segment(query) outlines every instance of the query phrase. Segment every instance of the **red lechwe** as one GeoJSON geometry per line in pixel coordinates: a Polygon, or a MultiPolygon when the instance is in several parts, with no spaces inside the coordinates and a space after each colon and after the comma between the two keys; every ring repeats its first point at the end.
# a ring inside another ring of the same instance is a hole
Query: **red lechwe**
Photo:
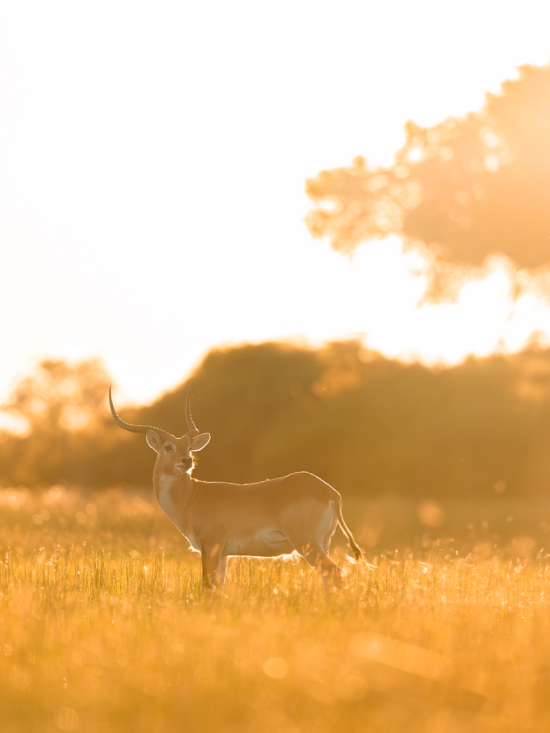
{"type": "Polygon", "coordinates": [[[232,556],[275,557],[296,552],[320,572],[326,590],[340,586],[341,569],[328,556],[329,542],[338,524],[347,537],[357,560],[363,555],[342,517],[342,502],[340,494],[323,480],[308,472],[298,472],[283,477],[247,484],[200,481],[192,478],[193,453],[202,450],[211,439],[208,433],[200,434],[191,417],[189,393],[186,402],[186,419],[189,430],[184,436],[178,438],[157,427],[126,423],[116,414],[110,391],[109,398],[112,415],[118,425],[127,431],[146,434],[147,443],[157,454],[153,477],[155,495],[162,510],[201,555],[204,587],[222,586],[225,580],[228,558],[232,556]]]}

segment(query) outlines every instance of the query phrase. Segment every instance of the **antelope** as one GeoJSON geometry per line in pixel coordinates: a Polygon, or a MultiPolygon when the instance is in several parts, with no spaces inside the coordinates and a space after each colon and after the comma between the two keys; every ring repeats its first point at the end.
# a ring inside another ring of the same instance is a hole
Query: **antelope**
{"type": "Polygon", "coordinates": [[[361,559],[362,551],[355,541],[343,518],[341,496],[335,489],[318,477],[308,472],[298,472],[282,477],[246,484],[202,481],[192,478],[196,452],[205,448],[211,437],[209,433],[200,433],[192,419],[190,405],[190,389],[187,395],[185,411],[188,432],[179,438],[157,427],[126,423],[117,415],[109,388],[109,400],[112,416],[119,427],[130,432],[145,434],[147,443],[157,454],[153,476],[154,491],[160,508],[187,539],[194,550],[200,552],[202,565],[202,584],[204,588],[223,587],[229,557],[240,556],[271,558],[296,552],[320,573],[326,592],[341,585],[341,570],[328,554],[328,545],[337,525],[341,527],[357,560],[361,559]]]}

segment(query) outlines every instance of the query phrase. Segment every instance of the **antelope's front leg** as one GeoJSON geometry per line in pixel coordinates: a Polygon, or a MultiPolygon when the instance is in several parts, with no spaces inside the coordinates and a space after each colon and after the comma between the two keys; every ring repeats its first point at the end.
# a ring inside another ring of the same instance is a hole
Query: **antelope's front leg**
{"type": "Polygon", "coordinates": [[[225,571],[227,563],[227,558],[222,556],[221,551],[221,546],[218,544],[203,548],[201,552],[202,570],[202,586],[206,589],[213,589],[217,586],[222,586],[225,579],[225,571]]]}
{"type": "Polygon", "coordinates": [[[218,564],[216,572],[216,584],[220,589],[224,587],[225,579],[227,570],[228,556],[226,555],[220,555],[218,564]]]}

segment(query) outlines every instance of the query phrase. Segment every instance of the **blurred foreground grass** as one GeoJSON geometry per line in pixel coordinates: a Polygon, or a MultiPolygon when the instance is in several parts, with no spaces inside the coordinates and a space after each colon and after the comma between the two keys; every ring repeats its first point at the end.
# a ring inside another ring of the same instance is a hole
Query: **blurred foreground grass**
{"type": "Polygon", "coordinates": [[[325,599],[317,576],[301,560],[276,561],[237,559],[231,561],[224,593],[206,597],[200,590],[200,562],[154,503],[152,492],[113,490],[94,494],[56,487],[40,492],[10,489],[0,490],[0,729],[5,733],[66,730],[114,733],[149,731],[255,731],[301,733],[332,731],[434,731],[547,731],[550,727],[550,558],[544,547],[550,504],[413,504],[401,501],[345,505],[345,515],[359,540],[368,547],[367,561],[354,566],[337,544],[332,551],[346,571],[345,590],[325,599]]]}

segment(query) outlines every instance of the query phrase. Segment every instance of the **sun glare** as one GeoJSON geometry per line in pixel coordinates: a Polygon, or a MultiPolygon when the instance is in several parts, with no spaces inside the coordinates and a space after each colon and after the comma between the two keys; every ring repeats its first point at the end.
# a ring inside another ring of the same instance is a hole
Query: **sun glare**
{"type": "MultiPolygon", "coordinates": [[[[221,344],[301,337],[314,343],[364,334],[367,344],[391,356],[454,364],[469,354],[487,354],[498,345],[518,349],[534,330],[550,334],[548,309],[542,302],[525,297],[512,308],[506,275],[494,273],[463,287],[456,302],[438,306],[420,303],[426,290],[425,266],[395,244],[383,257],[376,242],[363,245],[351,264],[311,239],[302,222],[309,206],[303,193],[304,181],[326,167],[345,165],[361,154],[371,163],[390,162],[401,145],[407,119],[428,126],[481,107],[487,89],[494,93],[521,63],[542,64],[548,61],[547,6],[529,2],[518,15],[497,4],[466,2],[457,8],[426,0],[414,6],[401,2],[371,5],[353,1],[340,15],[328,3],[283,4],[265,26],[262,13],[254,3],[239,3],[239,13],[219,5],[214,16],[204,7],[168,3],[162,12],[150,13],[124,3],[72,9],[70,14],[35,3],[32,18],[16,3],[2,10],[0,37],[5,62],[0,79],[5,144],[0,147],[0,235],[5,243],[0,307],[11,316],[1,322],[0,398],[5,399],[16,375],[44,355],[70,359],[101,355],[129,400],[143,401],[178,383],[210,348],[221,344]],[[176,330],[172,318],[143,303],[143,297],[175,314],[193,311],[176,330]],[[502,32],[493,32],[496,12],[502,32]]],[[[396,170],[395,182],[377,180],[409,207],[419,200],[419,189],[406,180],[408,166],[423,160],[424,150],[416,144],[396,170]]],[[[487,125],[482,130],[486,150],[478,165],[491,174],[502,168],[501,138],[487,125]]],[[[469,224],[461,209],[488,195],[479,183],[472,191],[458,190],[451,214],[460,226],[469,224]]],[[[373,217],[383,230],[395,221],[395,210],[385,202],[373,217]]],[[[450,165],[457,156],[451,145],[442,146],[439,158],[450,165]]]]}
{"type": "MultiPolygon", "coordinates": [[[[347,294],[334,306],[336,322],[344,319],[346,310],[351,333],[362,334],[366,346],[389,356],[407,361],[418,360],[431,365],[456,365],[470,355],[484,357],[499,349],[515,352],[527,344],[536,330],[538,341],[550,335],[550,308],[543,298],[527,291],[517,299],[513,298],[513,270],[503,261],[495,257],[478,277],[463,281],[454,300],[440,303],[424,302],[429,283],[427,273],[431,264],[417,251],[403,252],[399,238],[393,237],[388,240],[372,243],[359,249],[345,267],[339,268],[333,264],[333,279],[337,287],[347,294]]],[[[316,331],[317,340],[334,337],[335,333],[330,331],[330,322],[324,320],[325,332],[316,331]]]]}

